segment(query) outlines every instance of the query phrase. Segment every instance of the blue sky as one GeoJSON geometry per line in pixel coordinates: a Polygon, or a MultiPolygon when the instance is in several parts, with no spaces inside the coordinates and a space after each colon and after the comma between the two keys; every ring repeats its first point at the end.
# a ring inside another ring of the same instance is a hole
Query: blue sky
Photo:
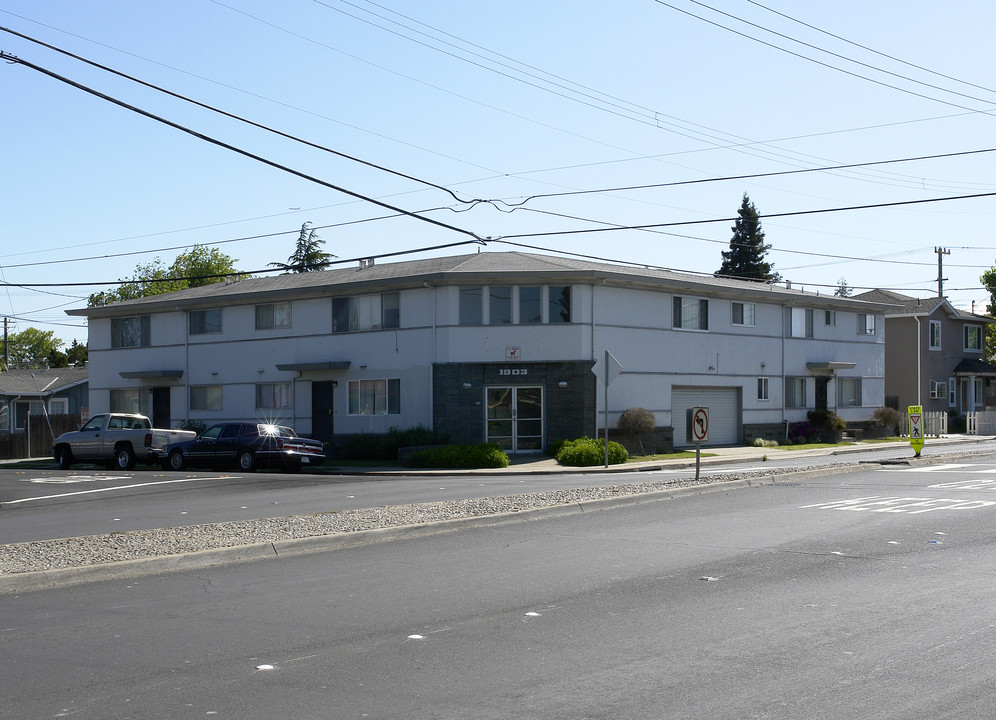
{"type": "Polygon", "coordinates": [[[498,3],[307,0],[179,0],[169,3],[4,0],[0,25],[190,98],[375,165],[370,167],[190,105],[3,31],[0,50],[128,104],[317,179],[316,183],[208,143],[16,63],[1,64],[3,167],[0,198],[0,314],[15,318],[13,331],[32,326],[85,342],[87,329],[63,311],[84,306],[86,295],[108,286],[67,283],[116,281],[158,257],[167,265],[187,246],[218,246],[248,272],[288,259],[302,222],[314,223],[328,250],[344,260],[466,241],[473,244],[404,257],[477,251],[474,237],[490,239],[483,251],[535,248],[704,273],[717,271],[743,192],[757,205],[771,250],[767,258],[792,286],[832,293],[841,277],[853,288],[885,287],[923,298],[937,294],[937,247],[944,247],[945,293],[956,306],[984,311],[988,299],[978,276],[996,263],[994,152],[996,137],[996,83],[989,37],[996,10],[983,0],[950,3],[849,0],[819,4],[773,0],[644,0],[498,3]],[[762,177],[757,175],[936,155],[944,158],[762,177]],[[392,212],[361,198],[371,198],[449,227],[392,212]],[[898,205],[972,195],[983,197],[898,205]],[[885,207],[812,213],[868,205],[885,207]]]}

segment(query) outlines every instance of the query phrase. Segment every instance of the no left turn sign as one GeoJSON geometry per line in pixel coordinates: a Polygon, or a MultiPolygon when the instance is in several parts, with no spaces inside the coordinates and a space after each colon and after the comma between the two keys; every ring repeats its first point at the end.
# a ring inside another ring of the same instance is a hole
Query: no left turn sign
{"type": "Polygon", "coordinates": [[[709,416],[709,409],[706,407],[693,407],[691,410],[691,429],[690,433],[693,444],[701,444],[708,441],[709,416]]]}

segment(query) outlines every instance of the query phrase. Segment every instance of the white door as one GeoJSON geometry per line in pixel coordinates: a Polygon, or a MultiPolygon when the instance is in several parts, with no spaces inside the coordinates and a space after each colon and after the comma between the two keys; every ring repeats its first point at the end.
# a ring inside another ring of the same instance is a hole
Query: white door
{"type": "Polygon", "coordinates": [[[701,406],[709,408],[709,425],[707,446],[734,445],[741,443],[741,389],[726,387],[672,387],[672,425],[674,429],[674,446],[679,447],[691,446],[691,439],[687,437],[686,424],[687,411],[692,407],[701,406]]]}

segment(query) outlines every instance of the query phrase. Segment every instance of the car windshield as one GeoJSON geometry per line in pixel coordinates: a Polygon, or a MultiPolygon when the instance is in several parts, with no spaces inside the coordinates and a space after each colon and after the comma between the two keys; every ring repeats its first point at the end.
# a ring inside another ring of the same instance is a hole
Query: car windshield
{"type": "Polygon", "coordinates": [[[290,438],[296,436],[295,432],[290,427],[267,424],[258,425],[259,435],[273,435],[285,438],[290,438]]]}

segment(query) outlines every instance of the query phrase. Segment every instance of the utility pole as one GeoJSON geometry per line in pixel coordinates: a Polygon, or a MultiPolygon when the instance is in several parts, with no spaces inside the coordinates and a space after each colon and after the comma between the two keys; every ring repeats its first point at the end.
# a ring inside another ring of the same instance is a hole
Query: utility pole
{"type": "Polygon", "coordinates": [[[938,289],[938,297],[943,299],[943,281],[944,281],[942,269],[943,255],[950,255],[950,251],[951,250],[939,247],[935,247],[935,252],[938,256],[938,275],[937,279],[938,289]]]}
{"type": "Polygon", "coordinates": [[[9,368],[8,361],[8,318],[4,316],[4,333],[3,356],[3,371],[5,371],[9,368]]]}

